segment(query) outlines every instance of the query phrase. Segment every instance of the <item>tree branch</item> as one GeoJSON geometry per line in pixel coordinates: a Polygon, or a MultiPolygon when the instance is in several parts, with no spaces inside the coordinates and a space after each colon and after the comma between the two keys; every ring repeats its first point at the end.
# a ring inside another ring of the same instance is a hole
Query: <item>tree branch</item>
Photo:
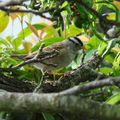
{"type": "Polygon", "coordinates": [[[66,114],[68,113],[72,113],[75,115],[79,114],[79,115],[90,118],[106,120],[107,119],[111,120],[115,119],[116,120],[120,119],[119,113],[120,109],[120,106],[103,104],[103,103],[96,102],[92,100],[87,100],[78,96],[59,96],[59,93],[50,94],[46,94],[28,93],[16,93],[4,92],[0,92],[0,111],[20,112],[42,112],[47,112],[62,113],[66,114]]]}
{"type": "Polygon", "coordinates": [[[15,5],[21,4],[26,1],[29,1],[27,0],[0,0],[0,7],[6,6],[15,5]]]}
{"type": "Polygon", "coordinates": [[[41,89],[40,92],[42,89],[42,92],[56,92],[68,89],[69,88],[79,84],[81,82],[89,81],[94,80],[98,77],[99,77],[99,79],[107,78],[108,76],[93,69],[96,69],[99,65],[102,60],[101,56],[96,54],[92,54],[94,55],[90,58],[91,59],[77,68],[71,71],[71,75],[66,76],[59,78],[59,80],[52,82],[48,83],[50,82],[47,82],[43,84],[41,89]]]}
{"type": "Polygon", "coordinates": [[[0,73],[0,89],[1,89],[12,92],[32,92],[37,85],[38,84],[36,84],[33,82],[28,81],[24,79],[18,79],[11,76],[6,76],[0,73]]]}
{"type": "Polygon", "coordinates": [[[120,77],[108,77],[110,78],[106,78],[101,80],[96,80],[83,85],[78,85],[70,89],[66,90],[62,92],[60,92],[60,95],[77,95],[86,91],[91,90],[97,88],[104,87],[104,86],[119,85],[120,83],[120,77]]]}
{"type": "MultiPolygon", "coordinates": [[[[2,10],[9,13],[9,12],[13,13],[11,12],[15,12],[28,13],[32,13],[36,15],[38,15],[44,18],[51,20],[57,20],[55,18],[44,16],[46,15],[42,15],[45,13],[52,12],[59,7],[59,4],[60,6],[63,2],[63,0],[60,2],[60,3],[53,7],[49,9],[39,11],[31,10],[22,10],[17,8],[17,9],[6,8],[6,6],[5,8],[6,4],[8,6],[12,4],[14,2],[11,1],[7,3],[6,2],[4,7],[4,5],[1,5],[0,8],[2,10]]],[[[15,1],[14,0],[15,3],[14,4],[17,2],[15,1]]],[[[19,3],[18,1],[17,5],[19,3]]],[[[20,0],[22,1],[24,0],[20,0]]]]}

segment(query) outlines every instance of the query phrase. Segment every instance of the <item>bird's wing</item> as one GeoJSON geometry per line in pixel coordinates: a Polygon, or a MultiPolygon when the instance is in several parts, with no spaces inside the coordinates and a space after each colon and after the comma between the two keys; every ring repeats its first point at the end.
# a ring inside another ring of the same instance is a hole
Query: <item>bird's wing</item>
{"type": "MultiPolygon", "coordinates": [[[[43,48],[43,52],[48,51],[57,50],[61,51],[60,50],[64,49],[63,44],[62,42],[57,42],[59,43],[55,43],[51,45],[47,46],[43,48]]],[[[40,51],[38,50],[34,52],[25,57],[25,59],[31,59],[40,51]]]]}

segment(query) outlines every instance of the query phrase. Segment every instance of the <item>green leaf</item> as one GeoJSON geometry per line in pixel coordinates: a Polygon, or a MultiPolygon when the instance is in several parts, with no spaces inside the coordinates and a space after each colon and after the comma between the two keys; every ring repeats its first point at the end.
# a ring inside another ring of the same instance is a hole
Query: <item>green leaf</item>
{"type": "MultiPolygon", "coordinates": [[[[23,29],[23,31],[22,31],[17,35],[21,37],[22,37],[23,36],[23,32],[24,32],[24,37],[26,37],[30,35],[31,33],[32,35],[32,32],[29,27],[27,27],[23,29]]],[[[57,30],[52,27],[46,31],[47,33],[55,37],[59,37],[59,35],[57,31],[57,30]]],[[[39,24],[35,24],[31,25],[33,26],[38,30],[42,30],[44,27],[49,26],[47,24],[43,23],[37,23],[39,24]]],[[[22,39],[23,38],[21,38],[21,39],[22,39]]]]}
{"type": "Polygon", "coordinates": [[[107,74],[113,71],[111,70],[113,69],[109,68],[103,67],[105,68],[99,68],[99,71],[105,74],[107,74]]]}
{"type": "Polygon", "coordinates": [[[13,46],[16,51],[21,44],[22,42],[22,37],[14,36],[7,36],[6,38],[8,42],[9,40],[9,43],[13,46]]]}
{"type": "Polygon", "coordinates": [[[93,37],[92,36],[88,42],[92,47],[98,47],[98,46],[101,42],[101,41],[98,37],[94,36],[93,37]]]}
{"type": "Polygon", "coordinates": [[[43,116],[45,120],[55,120],[55,119],[52,114],[46,113],[42,113],[43,116]]]}
{"type": "MultiPolygon", "coordinates": [[[[85,50],[86,54],[84,60],[84,62],[88,61],[92,55],[97,49],[98,48],[91,48],[93,49],[89,49],[85,50]]],[[[80,57],[79,57],[78,55],[77,62],[77,64],[80,60],[81,55],[80,57]]]]}
{"type": "Polygon", "coordinates": [[[100,1],[95,3],[99,4],[104,5],[111,9],[116,10],[114,11],[118,11],[119,10],[116,5],[111,2],[107,1],[100,1]]]}
{"type": "Polygon", "coordinates": [[[67,28],[66,31],[66,36],[69,37],[74,35],[79,34],[84,30],[77,27],[74,25],[70,25],[68,30],[67,28]]]}
{"type": "Polygon", "coordinates": [[[113,72],[115,76],[120,76],[120,70],[119,72],[120,66],[120,51],[116,56],[113,63],[113,72]]]}
{"type": "Polygon", "coordinates": [[[0,38],[0,44],[2,44],[9,48],[10,46],[10,42],[8,40],[0,38]]]}
{"type": "Polygon", "coordinates": [[[120,12],[120,11],[118,7],[113,3],[108,1],[100,1],[95,3],[101,3],[99,4],[104,5],[111,9],[115,11],[116,15],[116,21],[119,22],[120,22],[120,16],[119,18],[120,12]]]}
{"type": "Polygon", "coordinates": [[[8,57],[1,57],[0,60],[0,65],[3,67],[7,67],[12,64],[17,64],[18,62],[14,59],[11,58],[7,56],[8,57]]]}
{"type": "Polygon", "coordinates": [[[120,100],[120,92],[110,97],[105,103],[108,104],[115,104],[119,102],[120,100]]]}
{"type": "Polygon", "coordinates": [[[98,50],[98,54],[101,55],[102,55],[106,48],[107,44],[107,42],[103,42],[99,45],[98,50]]]}
{"type": "Polygon", "coordinates": [[[115,54],[112,50],[111,52],[113,53],[108,54],[105,58],[105,60],[111,63],[113,63],[114,60],[116,56],[116,52],[115,54]]]}
{"type": "Polygon", "coordinates": [[[63,8],[67,6],[68,5],[68,1],[65,1],[61,6],[60,8],[63,8]]]}
{"type": "Polygon", "coordinates": [[[0,32],[1,32],[7,27],[9,20],[9,19],[8,15],[5,15],[6,13],[2,11],[0,11],[0,24],[1,22],[0,27],[0,32]]]}
{"type": "Polygon", "coordinates": [[[115,44],[120,42],[120,39],[116,38],[115,38],[111,40],[110,40],[103,54],[102,53],[102,57],[105,57],[115,45],[115,44]]]}
{"type": "Polygon", "coordinates": [[[35,45],[32,49],[32,52],[39,49],[39,48],[42,43],[46,44],[44,45],[47,46],[54,43],[59,42],[65,39],[66,38],[58,37],[52,37],[54,38],[49,38],[41,41],[35,45]]]}

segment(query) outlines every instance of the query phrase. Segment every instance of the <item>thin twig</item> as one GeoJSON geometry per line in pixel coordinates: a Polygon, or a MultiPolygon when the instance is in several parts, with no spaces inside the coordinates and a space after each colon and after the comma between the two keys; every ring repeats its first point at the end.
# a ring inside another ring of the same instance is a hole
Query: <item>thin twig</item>
{"type": "Polygon", "coordinates": [[[39,91],[42,86],[44,80],[45,74],[46,73],[43,73],[39,84],[34,90],[33,93],[37,93],[37,92],[41,93],[39,91]]]}
{"type": "Polygon", "coordinates": [[[16,69],[21,68],[19,67],[23,66],[27,64],[39,62],[40,63],[45,64],[49,66],[57,67],[57,65],[55,64],[44,62],[44,60],[52,58],[58,55],[59,53],[59,51],[54,50],[46,52],[43,53],[42,51],[44,44],[42,44],[39,49],[39,52],[38,53],[34,58],[24,61],[21,63],[13,67],[12,66],[8,68],[0,68],[0,72],[10,72],[15,70],[16,69]]]}
{"type": "MultiPolygon", "coordinates": [[[[60,4],[61,5],[63,2],[63,0],[60,2],[60,3],[53,7],[49,9],[39,11],[29,10],[23,10],[16,8],[18,9],[14,9],[6,8],[3,6],[4,7],[0,6],[1,11],[2,10],[8,12],[21,12],[22,13],[23,12],[28,13],[32,13],[36,15],[38,15],[44,18],[51,20],[56,20],[56,18],[51,17],[47,17],[44,15],[43,14],[45,13],[52,12],[58,8],[60,4]]],[[[9,4],[7,5],[8,7],[9,5],[9,4]]],[[[11,2],[10,4],[11,5],[11,2]]]]}
{"type": "Polygon", "coordinates": [[[98,81],[98,79],[96,82],[96,80],[83,85],[78,85],[74,87],[64,91],[60,92],[60,95],[77,95],[83,92],[97,88],[107,86],[115,85],[119,85],[120,83],[120,77],[114,77],[116,78],[112,77],[110,77],[103,79],[98,81]]]}
{"type": "Polygon", "coordinates": [[[104,91],[100,91],[98,92],[90,93],[86,95],[80,95],[84,98],[93,96],[102,95],[100,94],[105,94],[105,92],[104,91]]]}
{"type": "Polygon", "coordinates": [[[29,0],[5,0],[7,1],[3,0],[0,0],[0,7],[3,6],[18,5],[20,5],[24,2],[29,0]]]}

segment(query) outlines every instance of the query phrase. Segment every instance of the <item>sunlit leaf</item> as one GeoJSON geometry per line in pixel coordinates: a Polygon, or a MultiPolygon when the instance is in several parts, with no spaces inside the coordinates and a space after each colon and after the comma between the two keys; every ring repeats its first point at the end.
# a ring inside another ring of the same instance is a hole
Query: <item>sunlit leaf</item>
{"type": "Polygon", "coordinates": [[[6,47],[10,47],[10,42],[5,39],[0,38],[0,44],[2,44],[6,46],[6,47]]]}
{"type": "Polygon", "coordinates": [[[116,13],[111,13],[107,14],[106,18],[110,20],[116,19],[116,13]]]}
{"type": "Polygon", "coordinates": [[[27,41],[23,42],[23,45],[25,50],[27,54],[30,53],[31,49],[31,43],[29,42],[25,42],[27,41]]]}
{"type": "Polygon", "coordinates": [[[80,39],[82,40],[80,41],[87,42],[89,41],[89,38],[84,35],[81,35],[77,37],[80,39]]]}
{"type": "MultiPolygon", "coordinates": [[[[55,30],[57,29],[55,29],[52,27],[50,28],[45,32],[55,37],[59,37],[59,35],[57,31],[55,30]]],[[[38,30],[42,30],[44,27],[49,26],[47,24],[43,23],[37,23],[39,24],[35,24],[31,25],[33,26],[38,30]]],[[[26,37],[30,35],[31,33],[32,35],[32,31],[28,28],[30,27],[26,27],[25,29],[24,27],[24,37],[26,37]]],[[[22,30],[19,34],[18,32],[18,36],[22,36],[23,32],[22,30]]]]}
{"type": "MultiPolygon", "coordinates": [[[[18,13],[10,13],[10,16],[13,21],[18,17],[17,14],[18,13]]],[[[11,6],[11,9],[18,9],[18,6],[11,6]]]]}
{"type": "Polygon", "coordinates": [[[106,56],[105,55],[105,60],[108,62],[113,63],[114,59],[115,59],[116,53],[112,52],[111,53],[106,56]]]}
{"type": "Polygon", "coordinates": [[[114,47],[116,43],[120,42],[120,39],[116,38],[115,38],[111,40],[110,40],[103,54],[102,55],[103,57],[114,47]]]}
{"type": "Polygon", "coordinates": [[[10,16],[13,22],[17,17],[17,15],[15,13],[11,13],[10,16]]]}
{"type": "Polygon", "coordinates": [[[26,23],[28,26],[37,37],[38,37],[38,30],[32,25],[27,22],[26,23]]]}
{"type": "Polygon", "coordinates": [[[52,24],[47,26],[42,29],[40,35],[39,36],[41,40],[43,35],[43,34],[56,23],[54,21],[52,24]]]}
{"type": "Polygon", "coordinates": [[[53,38],[49,38],[41,41],[35,45],[32,49],[32,51],[34,51],[38,49],[39,49],[39,48],[42,43],[46,44],[44,45],[47,46],[54,43],[59,42],[65,39],[66,38],[58,37],[51,37],[53,38]]]}
{"type": "Polygon", "coordinates": [[[74,25],[69,25],[69,29],[66,29],[66,37],[68,37],[79,34],[84,30],[81,28],[79,28],[74,25]]]}
{"type": "Polygon", "coordinates": [[[120,9],[120,1],[114,0],[114,4],[120,9]]]}
{"type": "Polygon", "coordinates": [[[113,69],[105,67],[103,68],[99,68],[99,71],[105,74],[107,74],[113,71],[111,70],[113,69]]]}
{"type": "Polygon", "coordinates": [[[0,24],[1,22],[0,27],[0,32],[2,32],[7,26],[9,22],[9,18],[8,15],[5,15],[6,13],[2,11],[0,11],[0,24]]]}
{"type": "Polygon", "coordinates": [[[115,5],[111,2],[107,1],[99,1],[95,3],[99,4],[104,5],[111,9],[115,10],[119,9],[115,6],[117,5],[115,5]]]}
{"type": "MultiPolygon", "coordinates": [[[[24,15],[25,17],[26,13],[20,12],[13,12],[15,13],[10,13],[10,16],[13,22],[18,16],[19,16],[23,17],[24,15]]],[[[14,9],[12,10],[16,9],[20,9],[20,7],[16,6],[11,6],[10,10],[11,9],[14,9]]]]}
{"type": "Polygon", "coordinates": [[[65,1],[61,6],[61,8],[63,8],[68,5],[68,1],[65,1]]]}
{"type": "Polygon", "coordinates": [[[112,49],[118,52],[120,52],[120,48],[119,48],[116,46],[112,49]]]}
{"type": "Polygon", "coordinates": [[[13,46],[16,51],[17,49],[21,44],[22,39],[21,38],[23,37],[13,36],[8,36],[7,35],[6,40],[10,42],[9,43],[13,46]]]}
{"type": "Polygon", "coordinates": [[[120,51],[116,56],[113,63],[113,72],[115,76],[120,76],[120,51]]]}
{"type": "Polygon", "coordinates": [[[103,42],[99,45],[98,50],[98,54],[101,55],[102,55],[105,50],[107,46],[107,42],[103,42]]]}
{"type": "Polygon", "coordinates": [[[88,43],[94,47],[98,47],[98,45],[102,42],[98,37],[94,36],[90,38],[88,42],[88,43]]]}
{"type": "Polygon", "coordinates": [[[119,102],[120,102],[120,93],[116,93],[118,94],[115,94],[108,99],[105,103],[108,104],[115,104],[119,102]]]}

